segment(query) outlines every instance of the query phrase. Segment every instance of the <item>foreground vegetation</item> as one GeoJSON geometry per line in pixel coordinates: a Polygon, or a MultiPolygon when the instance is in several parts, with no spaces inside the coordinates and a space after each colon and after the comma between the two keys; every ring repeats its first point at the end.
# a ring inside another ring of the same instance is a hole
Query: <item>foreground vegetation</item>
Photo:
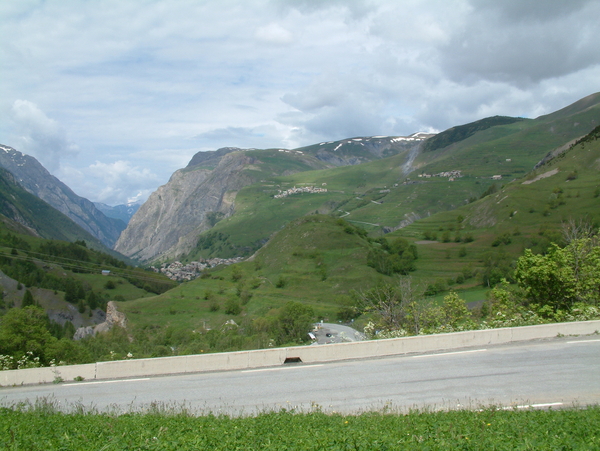
{"type": "Polygon", "coordinates": [[[185,411],[156,407],[149,412],[120,414],[80,412],[74,413],[59,413],[52,404],[38,403],[38,406],[16,406],[0,409],[0,448],[10,450],[102,449],[107,451],[127,449],[148,450],[176,450],[201,449],[222,450],[245,449],[278,450],[369,450],[416,449],[439,450],[455,449],[472,450],[537,450],[542,449],[583,450],[598,449],[600,445],[600,406],[560,410],[507,410],[492,408],[443,412],[414,411],[406,415],[386,412],[363,413],[359,415],[328,414],[318,411],[303,413],[290,411],[266,412],[252,417],[232,417],[212,414],[195,416],[185,411]]]}
{"type": "Polygon", "coordinates": [[[569,241],[563,248],[552,244],[543,255],[527,251],[518,259],[512,272],[513,284],[503,279],[487,292],[487,298],[470,309],[460,293],[451,292],[440,297],[428,295],[431,288],[409,274],[418,258],[416,248],[400,238],[392,240],[369,238],[358,229],[342,220],[322,215],[312,215],[296,221],[261,250],[252,261],[206,273],[203,277],[157,296],[117,303],[128,319],[127,329],[115,327],[108,332],[76,342],[57,335],[40,307],[22,302],[22,308],[9,309],[0,320],[0,369],[26,368],[60,363],[84,363],[96,361],[195,354],[296,345],[305,343],[313,323],[321,319],[351,322],[371,338],[389,338],[402,336],[598,319],[600,315],[598,294],[600,290],[600,238],[596,228],[583,221],[565,224],[563,241],[569,241]]]}

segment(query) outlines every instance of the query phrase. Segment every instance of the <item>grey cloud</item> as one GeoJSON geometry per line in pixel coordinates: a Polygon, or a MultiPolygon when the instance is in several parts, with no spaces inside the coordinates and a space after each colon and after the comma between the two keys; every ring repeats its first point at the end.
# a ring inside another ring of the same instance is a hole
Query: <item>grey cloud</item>
{"type": "Polygon", "coordinates": [[[498,14],[506,22],[513,23],[523,21],[544,21],[553,20],[579,11],[586,5],[594,3],[596,0],[545,0],[541,1],[533,0],[471,0],[472,8],[493,11],[498,14]]]}
{"type": "Polygon", "coordinates": [[[483,7],[472,12],[467,19],[462,30],[456,30],[446,44],[439,48],[442,66],[453,79],[462,83],[472,84],[481,79],[505,82],[522,87],[575,72],[600,63],[600,49],[595,39],[600,29],[598,22],[585,20],[586,16],[600,14],[600,6],[596,3],[576,2],[572,5],[568,2],[521,2],[479,2],[483,7]]]}

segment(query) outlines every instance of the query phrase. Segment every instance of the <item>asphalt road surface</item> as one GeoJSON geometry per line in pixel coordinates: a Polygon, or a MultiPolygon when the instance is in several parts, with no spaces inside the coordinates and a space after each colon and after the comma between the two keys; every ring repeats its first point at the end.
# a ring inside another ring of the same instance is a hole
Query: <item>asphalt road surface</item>
{"type": "Polygon", "coordinates": [[[347,342],[362,341],[366,340],[364,334],[350,327],[344,325],[332,323],[316,323],[315,328],[312,332],[315,337],[318,344],[342,343],[347,342]]]}
{"type": "Polygon", "coordinates": [[[585,337],[567,337],[436,353],[353,360],[320,364],[295,364],[259,369],[118,380],[73,382],[35,386],[5,387],[0,389],[0,404],[6,405],[46,398],[68,409],[79,406],[101,410],[143,411],[153,404],[188,408],[196,413],[252,414],[257,412],[284,408],[308,411],[316,407],[328,412],[357,413],[367,410],[391,409],[401,411],[413,408],[443,409],[454,408],[475,408],[492,405],[519,408],[533,406],[557,408],[600,403],[600,337],[594,335],[585,337]]]}

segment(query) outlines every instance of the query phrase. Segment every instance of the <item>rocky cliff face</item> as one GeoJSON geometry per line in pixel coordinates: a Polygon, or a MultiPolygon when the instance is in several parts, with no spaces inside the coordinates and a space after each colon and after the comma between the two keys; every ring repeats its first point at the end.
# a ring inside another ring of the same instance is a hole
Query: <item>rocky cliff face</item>
{"type": "Polygon", "coordinates": [[[216,155],[208,152],[205,159],[190,167],[176,171],[167,184],[158,188],[131,219],[127,228],[121,235],[115,246],[115,250],[130,257],[143,261],[147,261],[158,257],[171,258],[189,251],[195,244],[200,233],[211,228],[214,215],[225,217],[232,215],[236,191],[256,180],[243,172],[251,165],[260,163],[256,158],[238,149],[216,155]],[[210,160],[211,165],[216,165],[214,169],[205,168],[210,160]]]}
{"type": "Polygon", "coordinates": [[[125,226],[122,221],[107,217],[95,207],[92,202],[75,194],[71,189],[51,174],[34,158],[24,154],[8,146],[0,145],[0,165],[12,173],[19,184],[26,190],[46,202],[57,210],[64,214],[108,247],[112,247],[125,226]]]}
{"type": "Polygon", "coordinates": [[[176,171],[166,185],[160,187],[133,216],[114,247],[120,253],[141,261],[150,261],[174,259],[188,252],[196,245],[199,235],[213,226],[216,218],[223,219],[233,214],[235,198],[238,190],[257,181],[257,177],[268,177],[291,174],[299,171],[357,164],[382,158],[419,148],[428,135],[415,135],[408,137],[379,137],[357,138],[328,142],[293,150],[278,149],[264,150],[255,149],[246,151],[229,147],[210,152],[197,152],[186,168],[176,171]],[[273,163],[280,160],[281,164],[273,163]]]}

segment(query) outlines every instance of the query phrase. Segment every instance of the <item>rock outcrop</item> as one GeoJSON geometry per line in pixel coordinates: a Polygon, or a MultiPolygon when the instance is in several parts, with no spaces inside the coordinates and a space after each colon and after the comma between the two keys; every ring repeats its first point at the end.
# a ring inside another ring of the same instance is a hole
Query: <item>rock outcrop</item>
{"type": "Polygon", "coordinates": [[[115,326],[118,326],[126,329],[127,325],[127,320],[125,314],[118,311],[113,301],[109,301],[107,304],[106,317],[105,321],[95,326],[79,327],[75,333],[73,339],[79,340],[91,335],[92,336],[102,332],[106,332],[115,326]]]}

